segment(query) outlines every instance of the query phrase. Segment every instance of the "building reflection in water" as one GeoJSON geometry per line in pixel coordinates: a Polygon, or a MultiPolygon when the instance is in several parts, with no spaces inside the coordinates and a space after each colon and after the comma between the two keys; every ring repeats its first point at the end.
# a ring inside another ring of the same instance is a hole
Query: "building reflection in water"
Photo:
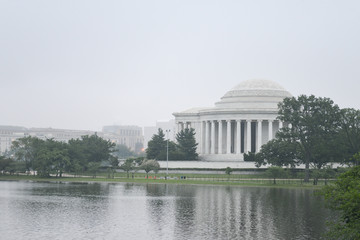
{"type": "Polygon", "coordinates": [[[252,187],[212,186],[160,184],[110,183],[60,183],[12,182],[0,181],[0,232],[7,237],[16,232],[16,239],[198,239],[319,239],[325,230],[326,219],[335,215],[324,208],[322,200],[317,198],[313,195],[314,191],[306,189],[287,189],[252,187]]]}
{"type": "Polygon", "coordinates": [[[224,186],[199,186],[177,185],[155,185],[147,185],[146,189],[148,198],[147,203],[147,211],[158,236],[163,237],[190,239],[311,239],[320,238],[321,234],[326,229],[325,222],[317,219],[325,219],[330,213],[324,208],[322,201],[314,196],[312,190],[300,189],[259,188],[224,186]]]}

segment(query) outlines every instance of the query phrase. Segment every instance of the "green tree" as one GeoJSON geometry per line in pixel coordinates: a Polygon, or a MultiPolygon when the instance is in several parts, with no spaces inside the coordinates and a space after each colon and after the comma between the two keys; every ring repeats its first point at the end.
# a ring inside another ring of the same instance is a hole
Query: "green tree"
{"type": "Polygon", "coordinates": [[[166,145],[165,136],[162,129],[159,128],[158,130],[158,134],[154,134],[152,138],[148,143],[148,147],[146,150],[147,157],[148,159],[165,160],[166,158],[166,145]],[[165,158],[162,157],[165,155],[165,158]]]}
{"type": "Polygon", "coordinates": [[[177,133],[176,138],[178,145],[180,151],[184,154],[185,160],[195,160],[198,158],[197,147],[198,143],[196,143],[195,136],[195,130],[192,128],[186,128],[177,133]]]}
{"type": "Polygon", "coordinates": [[[228,181],[230,177],[230,173],[231,174],[233,170],[229,167],[226,167],[225,172],[228,176],[228,181]]]}
{"type": "Polygon", "coordinates": [[[7,169],[11,164],[14,161],[9,158],[7,158],[4,156],[0,155],[0,173],[1,173],[7,169]]]}
{"type": "Polygon", "coordinates": [[[351,164],[356,164],[352,160],[352,156],[360,151],[360,110],[345,108],[347,109],[341,109],[341,129],[339,134],[340,139],[341,140],[337,142],[340,147],[342,144],[345,149],[344,157],[343,158],[344,162],[351,164]]]}
{"type": "Polygon", "coordinates": [[[114,178],[115,176],[116,169],[119,167],[119,159],[116,157],[112,155],[110,155],[109,160],[110,167],[109,169],[111,173],[111,177],[114,178]]]}
{"type": "Polygon", "coordinates": [[[157,172],[159,170],[160,166],[160,164],[155,160],[146,160],[148,161],[144,161],[140,166],[140,168],[144,169],[146,173],[148,179],[148,173],[151,171],[157,172]]]}
{"type": "Polygon", "coordinates": [[[118,144],[120,145],[116,145],[112,154],[118,158],[121,159],[127,159],[127,158],[136,156],[136,154],[129,148],[126,145],[122,144],[118,144]]]}
{"type": "Polygon", "coordinates": [[[260,152],[256,154],[255,160],[255,164],[258,168],[259,166],[268,164],[278,166],[289,166],[294,167],[299,164],[298,159],[301,158],[300,153],[298,150],[298,146],[297,144],[287,140],[277,139],[273,139],[267,143],[262,146],[260,152]]]}
{"type": "Polygon", "coordinates": [[[100,167],[100,162],[89,162],[88,165],[88,169],[91,174],[92,172],[92,177],[95,178],[96,178],[97,172],[99,171],[100,167]]]}
{"type": "Polygon", "coordinates": [[[225,173],[228,175],[230,175],[233,170],[229,167],[228,166],[225,170],[225,173]]]}
{"type": "Polygon", "coordinates": [[[21,161],[11,161],[10,164],[5,167],[5,172],[9,172],[11,174],[22,172],[25,172],[26,171],[26,167],[25,162],[21,161]]]}
{"type": "Polygon", "coordinates": [[[67,144],[63,142],[56,141],[53,139],[48,139],[45,141],[41,141],[41,144],[38,144],[34,152],[35,152],[34,159],[32,163],[33,168],[37,171],[38,175],[44,177],[50,177],[51,172],[56,173],[56,176],[62,177],[63,172],[70,168],[70,162],[68,153],[67,144]]]}
{"type": "MultiPolygon", "coordinates": [[[[168,144],[168,158],[170,161],[173,160],[182,160],[186,159],[185,157],[185,153],[182,152],[179,148],[177,144],[172,141],[169,141],[168,144]]],[[[159,156],[158,160],[166,160],[167,158],[167,151],[165,146],[165,150],[160,153],[159,156]]]]}
{"type": "Polygon", "coordinates": [[[325,237],[328,239],[345,239],[343,240],[352,239],[360,239],[360,166],[355,166],[348,171],[342,174],[334,184],[325,186],[323,190],[322,189],[322,194],[325,198],[327,205],[330,209],[336,210],[340,212],[340,219],[336,222],[332,222],[330,230],[325,237]]]}
{"type": "Polygon", "coordinates": [[[85,146],[85,150],[87,153],[88,162],[97,162],[108,161],[115,146],[115,144],[108,140],[105,140],[95,134],[90,136],[86,135],[81,137],[81,140],[84,146],[85,146]]]}
{"type": "Polygon", "coordinates": [[[305,166],[305,176],[304,181],[309,182],[309,172],[310,164],[314,164],[317,168],[320,168],[329,162],[335,160],[332,155],[337,147],[335,139],[340,126],[340,109],[329,98],[317,98],[312,95],[310,96],[302,95],[297,98],[285,98],[282,103],[279,103],[279,114],[278,119],[284,122],[291,124],[291,127],[283,127],[277,135],[280,139],[297,144],[301,152],[302,157],[301,161],[305,166]]]}
{"type": "Polygon", "coordinates": [[[284,176],[285,174],[285,172],[283,168],[281,167],[275,166],[271,166],[273,167],[269,167],[266,171],[266,173],[269,177],[273,178],[273,184],[276,184],[276,179],[284,176]]]}
{"type": "Polygon", "coordinates": [[[122,169],[127,173],[127,178],[129,178],[129,172],[133,170],[134,170],[134,169],[136,165],[135,160],[131,158],[126,159],[125,162],[119,167],[122,169]]]}
{"type": "Polygon", "coordinates": [[[37,154],[44,142],[44,141],[36,137],[27,136],[16,140],[12,142],[11,151],[15,152],[14,153],[14,157],[16,161],[21,161],[25,163],[26,170],[28,171],[32,168],[33,162],[34,161],[37,154]]]}
{"type": "MultiPolygon", "coordinates": [[[[256,157],[261,156],[252,152],[247,152],[249,153],[244,153],[244,161],[249,162],[257,162],[260,160],[256,157]]],[[[261,157],[260,158],[261,160],[261,157]]]]}
{"type": "Polygon", "coordinates": [[[105,140],[95,134],[90,136],[86,135],[81,137],[81,139],[71,139],[68,144],[69,153],[72,171],[74,171],[74,167],[78,165],[82,166],[84,172],[87,170],[90,162],[99,162],[97,163],[106,162],[111,162],[112,155],[111,155],[114,150],[115,144],[108,140],[105,140]]]}
{"type": "Polygon", "coordinates": [[[54,170],[55,170],[57,178],[58,176],[61,177],[64,171],[68,171],[70,168],[70,160],[68,150],[68,146],[65,142],[56,141],[52,139],[48,139],[47,141],[46,139],[45,145],[47,149],[50,153],[50,161],[54,170]]]}
{"type": "Polygon", "coordinates": [[[325,185],[327,185],[328,178],[329,179],[334,178],[336,174],[335,170],[333,169],[331,165],[330,165],[326,166],[326,167],[322,169],[322,177],[323,177],[325,181],[325,185]]]}

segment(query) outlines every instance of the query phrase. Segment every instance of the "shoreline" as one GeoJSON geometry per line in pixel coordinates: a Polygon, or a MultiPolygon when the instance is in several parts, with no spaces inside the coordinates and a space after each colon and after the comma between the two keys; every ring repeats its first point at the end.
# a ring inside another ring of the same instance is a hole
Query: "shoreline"
{"type": "MultiPolygon", "coordinates": [[[[95,178],[89,177],[58,177],[42,178],[35,176],[26,176],[0,175],[0,181],[24,181],[47,182],[59,182],[82,183],[127,183],[150,184],[174,184],[181,185],[216,186],[228,186],[251,187],[281,188],[292,188],[315,189],[320,189],[325,185],[313,185],[312,183],[292,184],[280,183],[274,184],[270,183],[274,179],[261,179],[257,180],[253,179],[243,179],[240,181],[216,181],[204,180],[182,179],[159,179],[126,178],[107,178],[99,177],[95,178]]],[[[277,181],[286,181],[281,179],[277,179],[277,181]]],[[[291,179],[294,180],[299,180],[297,179],[291,179]]]]}

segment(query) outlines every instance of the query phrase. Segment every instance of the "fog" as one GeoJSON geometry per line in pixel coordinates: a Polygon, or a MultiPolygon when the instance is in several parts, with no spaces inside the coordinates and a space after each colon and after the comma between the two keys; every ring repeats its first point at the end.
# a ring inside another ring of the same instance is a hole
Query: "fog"
{"type": "Polygon", "coordinates": [[[0,0],[0,125],[18,125],[28,127],[47,127],[73,129],[99,130],[105,125],[117,124],[146,126],[155,125],[155,121],[173,118],[172,113],[195,107],[211,107],[230,89],[244,80],[259,78],[275,81],[295,96],[305,94],[332,98],[341,108],[350,107],[360,109],[360,2],[323,0],[275,1],[262,0],[252,1],[212,0],[174,1],[169,0],[157,1],[136,0],[132,1],[93,1],[89,0],[35,1],[0,0]]]}

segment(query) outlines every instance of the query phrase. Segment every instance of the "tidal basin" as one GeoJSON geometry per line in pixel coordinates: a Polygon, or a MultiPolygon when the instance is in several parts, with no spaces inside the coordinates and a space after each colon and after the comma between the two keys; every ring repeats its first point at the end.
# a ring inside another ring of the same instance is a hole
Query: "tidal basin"
{"type": "Polygon", "coordinates": [[[184,185],[166,184],[103,183],[33,182],[29,181],[0,181],[0,239],[7,239],[285,239],[319,239],[326,228],[326,220],[333,218],[335,214],[326,209],[321,198],[314,196],[315,190],[298,188],[293,189],[256,187],[184,185]]]}

